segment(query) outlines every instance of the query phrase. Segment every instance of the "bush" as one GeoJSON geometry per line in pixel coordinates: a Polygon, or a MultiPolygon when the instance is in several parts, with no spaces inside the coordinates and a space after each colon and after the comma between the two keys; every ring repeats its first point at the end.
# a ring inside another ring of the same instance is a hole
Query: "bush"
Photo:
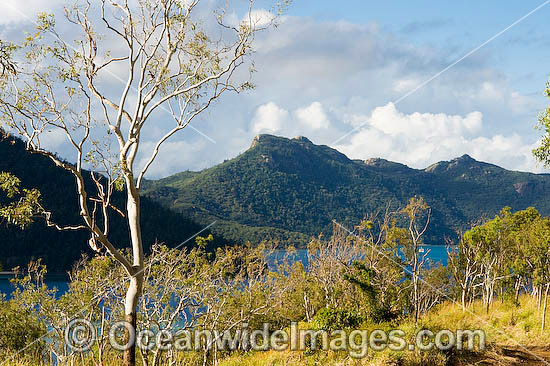
{"type": "Polygon", "coordinates": [[[319,329],[328,330],[351,328],[357,327],[363,323],[365,319],[359,313],[351,311],[329,308],[323,308],[315,315],[314,322],[319,329]]]}
{"type": "MultiPolygon", "coordinates": [[[[46,333],[45,327],[40,323],[36,317],[30,310],[22,308],[12,301],[5,301],[5,298],[0,298],[0,355],[6,355],[23,349],[33,342],[37,340],[46,333]]],[[[43,349],[43,342],[35,342],[32,346],[25,349],[25,354],[39,355],[43,349]]]]}

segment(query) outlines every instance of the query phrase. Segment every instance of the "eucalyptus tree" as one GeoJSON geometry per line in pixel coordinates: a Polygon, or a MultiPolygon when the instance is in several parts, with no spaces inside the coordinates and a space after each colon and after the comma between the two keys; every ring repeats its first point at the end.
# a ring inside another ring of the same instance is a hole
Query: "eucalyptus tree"
{"type": "Polygon", "coordinates": [[[448,266],[453,277],[454,282],[458,287],[460,291],[460,298],[463,314],[466,310],[466,302],[469,295],[473,298],[476,279],[481,276],[481,269],[476,260],[476,248],[469,240],[464,240],[461,235],[455,248],[450,245],[447,246],[448,260],[448,266]]]}
{"type": "Polygon", "coordinates": [[[494,219],[482,225],[473,228],[464,234],[464,240],[467,241],[467,245],[475,248],[475,260],[480,269],[481,279],[480,285],[482,289],[483,301],[488,314],[490,307],[493,302],[498,282],[510,276],[509,265],[508,261],[511,248],[507,248],[508,242],[505,220],[504,216],[496,216],[494,219]]]}
{"type": "Polygon", "coordinates": [[[408,228],[394,228],[394,232],[395,238],[392,240],[398,240],[401,246],[406,263],[409,267],[412,283],[412,301],[414,309],[414,314],[415,322],[418,322],[420,307],[420,297],[421,273],[426,263],[430,249],[428,249],[423,252],[421,250],[423,243],[423,237],[429,225],[431,214],[431,210],[422,196],[410,198],[408,205],[400,211],[405,215],[408,221],[408,228]]]}
{"type": "MultiPolygon", "coordinates": [[[[540,145],[537,148],[533,149],[533,154],[538,161],[543,163],[545,167],[550,167],[550,106],[547,106],[539,115],[538,119],[537,128],[543,132],[543,134],[540,145]]],[[[546,83],[545,93],[546,97],[550,99],[550,83],[548,80],[546,83]]],[[[546,301],[549,289],[548,285],[545,291],[545,305],[544,309],[546,310],[546,301]]],[[[546,271],[550,270],[547,266],[546,271]]],[[[540,299],[541,294],[539,294],[540,299]]]]}
{"type": "MultiPolygon", "coordinates": [[[[59,225],[52,214],[46,213],[47,224],[62,230],[86,230],[89,234],[89,245],[95,250],[112,256],[122,267],[129,283],[125,299],[125,320],[135,326],[138,303],[143,284],[144,253],[140,223],[140,191],[145,175],[155,160],[162,145],[172,136],[185,128],[226,92],[240,92],[252,87],[248,72],[238,73],[239,66],[248,65],[255,33],[271,25],[274,18],[259,18],[252,10],[252,1],[245,7],[243,21],[234,21],[223,8],[207,12],[213,16],[213,22],[206,20],[198,3],[213,4],[194,0],[77,0],[73,5],[65,8],[64,28],[60,29],[53,15],[43,14],[38,16],[36,29],[19,44],[3,42],[2,68],[11,74],[0,81],[0,117],[10,132],[23,138],[29,151],[46,156],[58,166],[70,172],[75,178],[81,222],[70,225],[59,225]],[[168,114],[171,123],[139,166],[136,161],[145,137],[143,130],[154,127],[162,130],[167,124],[154,126],[161,111],[168,114]],[[43,147],[44,134],[50,131],[61,133],[73,150],[74,161],[68,162],[43,147]],[[130,243],[115,243],[110,240],[110,216],[121,213],[130,229],[130,243]],[[115,189],[125,190],[127,199],[125,209],[114,207],[111,197],[115,189]],[[92,186],[85,184],[86,167],[91,171],[92,186]],[[126,245],[130,250],[128,255],[120,249],[126,245]]],[[[124,365],[135,365],[135,346],[124,352],[124,365]]]]}

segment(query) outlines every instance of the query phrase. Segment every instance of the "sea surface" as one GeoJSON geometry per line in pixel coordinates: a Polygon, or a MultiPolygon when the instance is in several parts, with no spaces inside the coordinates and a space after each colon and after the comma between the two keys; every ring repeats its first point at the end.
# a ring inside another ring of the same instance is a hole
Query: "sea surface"
{"type": "MultiPolygon", "coordinates": [[[[447,265],[448,254],[445,246],[435,245],[425,245],[422,247],[424,251],[429,251],[427,257],[432,261],[434,265],[442,264],[443,265],[447,265]]],[[[68,288],[68,280],[66,275],[48,275],[46,278],[46,283],[49,288],[56,288],[58,291],[58,295],[63,294],[68,288]]],[[[6,294],[8,298],[14,288],[10,281],[14,277],[10,274],[6,273],[0,273],[0,293],[6,294]]],[[[307,249],[296,250],[296,253],[292,259],[303,263],[307,268],[307,249]]],[[[273,257],[273,263],[274,263],[283,258],[287,252],[284,251],[277,251],[273,257]]]]}
{"type": "MultiPolygon", "coordinates": [[[[446,246],[436,245],[423,245],[420,250],[423,254],[424,253],[428,252],[427,258],[431,260],[432,265],[437,265],[441,264],[445,266],[448,260],[448,255],[446,246]]],[[[296,253],[290,258],[293,260],[302,262],[307,268],[308,262],[308,256],[307,250],[303,249],[299,249],[301,250],[296,250],[296,253]]],[[[281,261],[287,254],[285,250],[280,250],[275,252],[273,256],[273,262],[281,261]]]]}

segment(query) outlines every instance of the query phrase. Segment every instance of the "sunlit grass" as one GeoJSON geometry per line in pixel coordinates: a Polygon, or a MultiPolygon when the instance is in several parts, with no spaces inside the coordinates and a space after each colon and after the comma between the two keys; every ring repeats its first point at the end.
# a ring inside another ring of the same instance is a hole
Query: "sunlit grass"
{"type": "MultiPolygon", "coordinates": [[[[419,323],[415,325],[413,320],[406,318],[382,324],[363,324],[362,329],[369,330],[380,329],[384,330],[401,329],[406,333],[407,342],[413,343],[417,332],[422,329],[429,329],[435,333],[442,329],[456,330],[461,329],[480,329],[486,332],[487,345],[492,349],[499,346],[532,347],[547,347],[550,342],[550,329],[541,332],[541,315],[536,300],[524,294],[519,300],[519,304],[515,304],[511,301],[496,300],[487,314],[482,303],[478,300],[474,305],[470,304],[464,313],[460,304],[448,302],[442,303],[420,318],[419,323]]],[[[447,364],[452,360],[460,360],[466,353],[434,351],[424,352],[404,350],[399,352],[388,349],[380,352],[369,351],[366,357],[358,359],[351,357],[347,352],[319,351],[293,351],[237,352],[230,355],[219,355],[218,366],[292,366],[325,365],[330,366],[365,365],[384,366],[399,365],[404,366],[429,365],[442,366],[447,364]]],[[[183,352],[178,355],[177,365],[202,365],[203,359],[201,353],[191,352],[183,352]]],[[[77,366],[93,365],[91,360],[77,357],[71,365],[77,366]]],[[[1,366],[21,366],[36,365],[36,362],[26,362],[21,360],[8,363],[1,366]]],[[[104,362],[105,366],[120,364],[120,358],[113,358],[104,362]]],[[[300,323],[299,329],[310,329],[315,327],[310,323],[300,323]]]]}

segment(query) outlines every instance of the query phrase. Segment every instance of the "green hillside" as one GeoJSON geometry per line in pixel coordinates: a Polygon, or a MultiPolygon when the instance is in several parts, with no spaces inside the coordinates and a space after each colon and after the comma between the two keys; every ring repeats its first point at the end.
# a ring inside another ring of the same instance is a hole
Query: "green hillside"
{"type": "Polygon", "coordinates": [[[511,206],[514,211],[533,205],[545,215],[550,214],[550,175],[509,171],[494,165],[477,161],[466,155],[448,162],[439,162],[423,170],[413,169],[404,165],[380,159],[352,160],[332,148],[312,144],[306,137],[290,139],[268,135],[257,136],[248,150],[235,158],[200,172],[184,172],[156,181],[148,181],[145,191],[146,195],[177,211],[204,223],[217,219],[216,231],[235,241],[251,240],[255,241],[271,237],[297,245],[303,244],[309,238],[322,232],[329,234],[333,218],[348,225],[356,225],[364,215],[385,208],[387,204],[396,209],[404,204],[413,195],[423,195],[432,208],[433,217],[426,241],[441,245],[446,237],[453,237],[458,229],[464,229],[477,220],[494,216],[505,206],[511,206]]]}
{"type": "MultiPolygon", "coordinates": [[[[21,179],[22,188],[38,188],[42,195],[43,206],[53,212],[53,220],[60,224],[80,224],[82,219],[78,216],[75,182],[73,176],[61,168],[57,167],[47,158],[27,152],[22,141],[12,138],[0,138],[0,170],[12,173],[21,179]]],[[[22,231],[18,228],[7,226],[4,222],[0,227],[0,266],[7,270],[19,265],[26,265],[30,259],[42,258],[50,272],[60,272],[69,269],[82,253],[90,251],[87,245],[88,236],[83,232],[59,232],[55,229],[47,227],[43,221],[38,219],[27,229],[22,231]]],[[[178,245],[204,227],[183,216],[145,197],[141,200],[142,210],[142,229],[144,241],[147,248],[157,240],[172,246],[178,245]]],[[[113,220],[110,237],[111,241],[120,247],[126,247],[129,241],[127,224],[119,215],[112,215],[113,220]]],[[[125,193],[117,192],[113,200],[117,207],[125,207],[125,193]]],[[[0,194],[0,203],[8,199],[0,194]]],[[[216,244],[224,243],[219,235],[216,244]]],[[[190,240],[188,246],[195,241],[190,240]]]]}

